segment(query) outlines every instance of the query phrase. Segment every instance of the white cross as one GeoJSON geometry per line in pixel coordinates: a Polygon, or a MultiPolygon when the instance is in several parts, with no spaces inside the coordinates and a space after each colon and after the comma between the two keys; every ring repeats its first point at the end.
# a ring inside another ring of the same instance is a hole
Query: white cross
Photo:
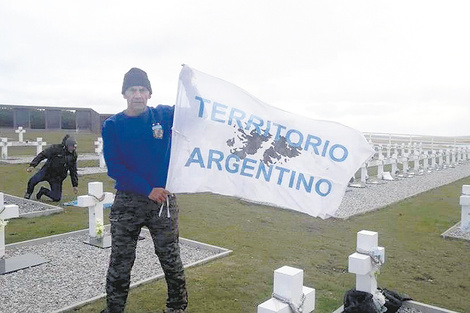
{"type": "Polygon", "coordinates": [[[36,154],[38,154],[43,151],[43,146],[47,145],[47,143],[42,141],[42,138],[41,137],[37,137],[36,142],[33,142],[33,143],[36,147],[36,154]]]}
{"type": "Polygon", "coordinates": [[[4,256],[5,254],[5,220],[19,217],[19,209],[17,205],[5,205],[4,202],[4,194],[0,192],[0,258],[4,256]]]}
{"type": "Polygon", "coordinates": [[[313,311],[315,307],[315,289],[303,286],[303,270],[287,266],[284,266],[274,271],[273,297],[258,306],[257,313],[295,313],[288,304],[290,302],[296,308],[298,312],[308,313],[313,311]]]}
{"type": "Polygon", "coordinates": [[[11,142],[8,142],[8,138],[0,138],[0,145],[2,149],[1,152],[1,158],[4,159],[8,159],[8,147],[13,145],[12,144],[11,142]]]}
{"type": "Polygon", "coordinates": [[[100,136],[94,143],[96,147],[95,150],[95,154],[96,152],[99,156],[99,167],[101,168],[105,168],[106,166],[105,159],[104,161],[103,146],[103,140],[100,136]]]}
{"type": "Polygon", "coordinates": [[[373,294],[377,291],[377,281],[375,275],[375,273],[385,261],[385,251],[383,247],[378,247],[378,234],[379,233],[365,230],[357,232],[357,245],[356,252],[350,255],[348,261],[348,272],[356,274],[356,290],[366,292],[373,294]],[[374,259],[380,260],[379,264],[374,263],[374,259]]]}
{"type": "Polygon", "coordinates": [[[406,178],[407,174],[408,176],[409,162],[409,152],[405,152],[407,151],[407,147],[404,143],[401,147],[401,155],[398,160],[398,161],[402,163],[402,171],[406,178]]]}
{"type": "Polygon", "coordinates": [[[367,170],[367,166],[365,162],[361,165],[360,181],[363,183],[367,183],[366,182],[369,176],[368,175],[367,170]]]}
{"type": "Polygon", "coordinates": [[[104,224],[103,215],[103,205],[113,203],[114,199],[114,194],[109,192],[103,192],[103,182],[88,182],[88,195],[80,196],[77,197],[77,207],[89,207],[89,233],[90,237],[95,238],[102,236],[102,233],[101,235],[97,233],[97,226],[99,223],[104,224]]]}
{"type": "Polygon", "coordinates": [[[412,157],[413,162],[414,160],[414,167],[415,173],[418,173],[419,169],[419,165],[420,155],[419,146],[416,142],[413,146],[412,157]]]}
{"type": "Polygon", "coordinates": [[[462,195],[460,196],[461,214],[461,222],[460,229],[463,231],[470,231],[470,185],[463,185],[462,188],[462,195]]]}
{"type": "Polygon", "coordinates": [[[23,142],[23,133],[24,133],[27,131],[22,128],[24,127],[18,127],[18,129],[14,131],[17,133],[18,133],[19,138],[19,142],[23,142]]]}
{"type": "Polygon", "coordinates": [[[425,171],[428,171],[429,165],[429,151],[422,151],[423,166],[423,170],[425,171]]]}

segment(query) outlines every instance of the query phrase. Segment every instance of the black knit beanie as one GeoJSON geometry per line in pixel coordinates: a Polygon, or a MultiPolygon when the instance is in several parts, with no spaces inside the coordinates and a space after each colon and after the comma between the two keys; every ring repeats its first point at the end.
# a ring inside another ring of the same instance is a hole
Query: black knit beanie
{"type": "Polygon", "coordinates": [[[147,88],[152,95],[152,91],[149,79],[146,72],[138,68],[132,68],[125,74],[122,89],[122,94],[124,95],[126,90],[130,87],[135,86],[143,86],[147,88]]]}
{"type": "Polygon", "coordinates": [[[76,139],[73,137],[71,136],[67,138],[65,142],[65,144],[67,147],[70,146],[75,146],[77,143],[76,139]]]}

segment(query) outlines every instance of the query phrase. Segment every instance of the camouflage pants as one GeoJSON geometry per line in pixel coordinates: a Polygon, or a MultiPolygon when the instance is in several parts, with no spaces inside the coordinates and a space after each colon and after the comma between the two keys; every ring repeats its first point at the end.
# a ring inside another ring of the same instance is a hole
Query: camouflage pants
{"type": "Polygon", "coordinates": [[[112,247],[106,283],[107,301],[107,308],[105,312],[111,313],[118,312],[123,312],[128,294],[130,282],[130,274],[136,255],[136,247],[141,227],[146,226],[149,230],[153,240],[155,251],[164,272],[168,290],[167,307],[175,309],[185,309],[187,305],[187,293],[185,285],[185,277],[179,249],[178,210],[175,195],[169,195],[169,208],[166,202],[162,205],[151,200],[147,197],[133,193],[118,191],[110,214],[112,243],[112,247]]]}

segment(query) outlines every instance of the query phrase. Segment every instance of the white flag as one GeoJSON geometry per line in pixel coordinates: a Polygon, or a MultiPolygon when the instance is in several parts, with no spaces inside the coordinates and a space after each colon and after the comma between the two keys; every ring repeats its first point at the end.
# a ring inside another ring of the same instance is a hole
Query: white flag
{"type": "Polygon", "coordinates": [[[334,122],[313,120],[278,109],[264,103],[233,84],[195,70],[187,66],[183,66],[180,75],[173,127],[170,165],[166,189],[175,193],[211,192],[224,195],[232,196],[302,212],[323,218],[334,216],[340,204],[348,183],[357,170],[372,154],[373,150],[364,137],[359,131],[334,122]]]}

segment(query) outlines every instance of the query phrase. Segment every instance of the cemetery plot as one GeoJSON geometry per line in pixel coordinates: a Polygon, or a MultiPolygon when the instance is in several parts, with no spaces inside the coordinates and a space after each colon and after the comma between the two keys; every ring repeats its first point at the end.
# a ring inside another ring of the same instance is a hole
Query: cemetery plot
{"type": "Polygon", "coordinates": [[[444,238],[465,240],[470,242],[470,185],[462,185],[462,195],[460,196],[461,214],[461,221],[449,229],[441,235],[444,238]]]}
{"type": "MultiPolygon", "coordinates": [[[[0,304],[0,311],[17,312],[51,312],[76,307],[105,296],[105,287],[106,273],[109,260],[110,249],[100,249],[84,243],[88,238],[89,229],[75,232],[6,245],[6,257],[12,257],[28,253],[34,253],[51,261],[40,266],[26,269],[10,274],[0,275],[0,284],[2,288],[2,300],[0,304]]],[[[136,252],[137,256],[132,272],[131,287],[156,279],[162,278],[163,274],[155,253],[149,230],[143,229],[142,233],[146,239],[139,241],[136,252]]],[[[230,250],[186,239],[180,238],[181,257],[185,268],[207,262],[231,254],[230,250]]]]}
{"type": "MultiPolygon", "coordinates": [[[[381,298],[381,293],[377,287],[377,278],[376,273],[385,262],[385,249],[378,246],[378,232],[363,230],[357,233],[357,241],[356,252],[350,255],[348,259],[348,271],[356,275],[356,281],[355,290],[362,292],[368,293],[373,295],[373,299],[368,300],[375,305],[380,305],[377,311],[385,306],[385,298],[381,298]]],[[[404,301],[398,313],[412,312],[413,313],[458,313],[452,311],[429,305],[424,304],[414,301],[404,301]]],[[[364,298],[356,298],[357,302],[351,301],[351,307],[347,307],[351,310],[358,309],[362,303],[359,301],[368,301],[364,298]]],[[[344,306],[342,306],[332,313],[340,313],[344,311],[344,306]]],[[[349,305],[346,301],[344,305],[349,305]]]]}
{"type": "Polygon", "coordinates": [[[9,258],[5,256],[5,228],[7,225],[9,219],[19,217],[19,211],[17,205],[3,205],[3,193],[0,193],[0,262],[0,275],[6,274],[18,271],[27,268],[40,265],[44,263],[48,262],[48,260],[39,256],[35,254],[30,253],[14,256],[9,258]]]}
{"type": "Polygon", "coordinates": [[[63,212],[65,210],[61,207],[52,205],[42,202],[30,200],[10,195],[4,194],[4,200],[0,202],[0,208],[2,203],[9,204],[16,204],[19,208],[19,217],[24,218],[31,218],[39,216],[49,215],[63,212]]]}

